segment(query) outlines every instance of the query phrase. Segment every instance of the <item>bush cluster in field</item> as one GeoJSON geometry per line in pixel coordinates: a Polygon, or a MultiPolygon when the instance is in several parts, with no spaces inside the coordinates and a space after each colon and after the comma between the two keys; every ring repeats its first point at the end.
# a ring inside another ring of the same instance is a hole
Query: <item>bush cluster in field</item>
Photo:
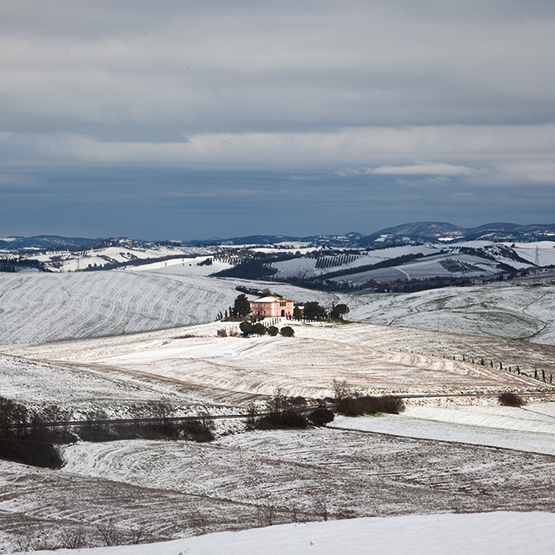
{"type": "Polygon", "coordinates": [[[291,398],[279,393],[266,402],[266,412],[259,415],[253,405],[249,408],[249,417],[247,421],[248,428],[253,429],[267,430],[276,429],[304,429],[313,426],[322,426],[329,422],[333,421],[334,415],[331,410],[324,408],[319,408],[307,413],[301,412],[303,408],[307,403],[306,399],[302,397],[291,398]]]}
{"type": "Polygon", "coordinates": [[[245,321],[240,324],[240,328],[242,333],[245,338],[251,335],[263,335],[268,334],[275,337],[279,334],[284,337],[294,337],[294,331],[291,326],[285,326],[280,329],[273,325],[268,327],[264,326],[261,322],[252,323],[252,322],[245,321]]]}
{"type": "Polygon", "coordinates": [[[515,407],[519,407],[526,404],[522,397],[514,393],[506,392],[499,395],[498,400],[501,405],[506,406],[515,407]]]}
{"type": "Polygon", "coordinates": [[[213,431],[214,427],[213,421],[208,419],[195,419],[181,422],[154,422],[144,423],[104,424],[91,421],[86,422],[79,428],[79,436],[83,441],[98,442],[138,439],[161,440],[177,440],[182,439],[200,442],[209,442],[215,438],[213,431]]]}
{"type": "Polygon", "coordinates": [[[394,396],[377,397],[369,396],[353,397],[349,396],[338,399],[337,406],[337,411],[346,416],[358,416],[381,413],[395,414],[399,414],[405,410],[405,405],[402,398],[394,396]]]}
{"type": "Polygon", "coordinates": [[[160,439],[173,440],[182,439],[200,442],[212,441],[215,437],[214,432],[215,426],[213,420],[207,417],[201,417],[177,422],[172,419],[173,409],[170,405],[163,402],[151,403],[143,407],[135,407],[135,416],[130,421],[121,423],[109,422],[106,414],[103,410],[90,411],[83,420],[77,424],[73,421],[70,425],[73,415],[70,411],[54,405],[39,409],[33,409],[7,398],[0,396],[0,458],[40,467],[59,468],[64,464],[55,446],[80,440],[98,442],[126,439],[160,439]]]}
{"type": "Polygon", "coordinates": [[[0,396],[0,457],[9,460],[40,467],[60,468],[63,462],[53,444],[69,443],[77,439],[65,428],[52,427],[47,423],[62,422],[69,417],[69,412],[54,405],[40,409],[31,409],[10,399],[0,396]]]}

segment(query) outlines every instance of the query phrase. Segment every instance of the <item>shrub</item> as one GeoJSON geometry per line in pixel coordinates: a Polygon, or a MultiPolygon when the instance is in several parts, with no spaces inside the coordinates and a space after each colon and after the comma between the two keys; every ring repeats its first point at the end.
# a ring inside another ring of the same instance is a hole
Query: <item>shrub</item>
{"type": "Polygon", "coordinates": [[[290,326],[286,326],[282,328],[281,327],[280,334],[281,336],[286,337],[294,337],[294,329],[290,326]]]}
{"type": "Polygon", "coordinates": [[[350,397],[343,397],[337,403],[337,411],[346,416],[360,416],[366,414],[386,413],[391,414],[399,414],[405,410],[405,405],[402,398],[393,396],[376,397],[368,396],[358,398],[350,397]]]}
{"type": "Polygon", "coordinates": [[[98,442],[112,441],[120,439],[116,433],[110,429],[108,425],[99,421],[107,420],[107,415],[103,410],[99,409],[88,413],[87,412],[86,419],[79,429],[79,436],[83,441],[98,442]]]}
{"type": "Polygon", "coordinates": [[[83,441],[96,442],[100,442],[115,441],[119,439],[132,439],[134,436],[117,435],[122,432],[119,430],[112,431],[107,426],[93,423],[86,423],[80,427],[78,435],[83,441]]]}
{"type": "Polygon", "coordinates": [[[244,337],[248,337],[249,335],[253,333],[253,324],[249,322],[245,321],[241,323],[239,327],[244,337]]]}
{"type": "Polygon", "coordinates": [[[349,313],[349,309],[347,305],[345,304],[339,304],[335,306],[334,306],[331,312],[330,316],[335,319],[340,319],[344,317],[342,316],[349,313]]]}
{"type": "Polygon", "coordinates": [[[49,468],[60,468],[63,462],[57,450],[51,442],[16,439],[0,439],[0,458],[38,467],[49,468]]]}
{"type": "Polygon", "coordinates": [[[185,421],[182,425],[182,429],[185,439],[202,443],[203,442],[209,442],[215,439],[214,431],[215,425],[212,419],[205,417],[200,417],[202,418],[185,421]]]}
{"type": "Polygon", "coordinates": [[[306,303],[304,308],[303,315],[306,320],[321,320],[326,318],[326,312],[324,308],[320,306],[318,302],[312,301],[306,303]]]}
{"type": "Polygon", "coordinates": [[[364,396],[359,398],[359,401],[362,405],[364,409],[364,414],[374,414],[382,411],[382,404],[379,398],[370,396],[364,396]]]}
{"type": "Polygon", "coordinates": [[[351,397],[343,397],[338,401],[337,406],[337,411],[342,414],[346,416],[359,416],[365,414],[364,410],[364,406],[362,402],[358,399],[351,397]]]}
{"type": "Polygon", "coordinates": [[[257,335],[264,335],[268,332],[267,328],[260,322],[256,322],[252,327],[252,329],[251,333],[257,335]]]}
{"type": "Polygon", "coordinates": [[[402,398],[394,396],[385,396],[380,399],[381,403],[381,412],[392,414],[399,414],[405,410],[405,404],[402,398]]]}
{"type": "Polygon", "coordinates": [[[331,410],[324,408],[318,408],[311,412],[308,417],[313,424],[317,426],[323,426],[328,423],[334,420],[334,414],[331,410]]]}
{"type": "Polygon", "coordinates": [[[277,336],[279,332],[279,329],[275,326],[270,326],[267,330],[268,334],[273,337],[277,336]]]}
{"type": "Polygon", "coordinates": [[[267,414],[263,415],[254,422],[254,427],[260,429],[305,428],[309,427],[309,422],[306,416],[297,410],[299,404],[294,402],[294,400],[278,392],[278,393],[267,402],[267,414]]]}
{"type": "Polygon", "coordinates": [[[515,407],[519,407],[526,404],[523,398],[516,394],[507,392],[499,395],[498,400],[501,405],[506,406],[515,407]]]}
{"type": "MultiPolygon", "coordinates": [[[[47,426],[47,422],[40,411],[36,411],[5,397],[0,397],[0,458],[40,467],[57,468],[61,467],[62,461],[54,445],[54,441],[67,443],[72,440],[73,435],[65,430],[59,431],[47,426]]],[[[59,407],[51,406],[49,410],[61,414],[59,407]]]]}
{"type": "Polygon", "coordinates": [[[336,400],[339,401],[343,398],[352,395],[352,390],[348,383],[345,379],[341,380],[335,379],[333,381],[333,388],[335,395],[336,400]]]}
{"type": "Polygon", "coordinates": [[[277,413],[271,413],[260,417],[255,426],[260,429],[284,429],[297,428],[304,429],[309,427],[309,422],[307,418],[304,414],[291,410],[277,413]]]}

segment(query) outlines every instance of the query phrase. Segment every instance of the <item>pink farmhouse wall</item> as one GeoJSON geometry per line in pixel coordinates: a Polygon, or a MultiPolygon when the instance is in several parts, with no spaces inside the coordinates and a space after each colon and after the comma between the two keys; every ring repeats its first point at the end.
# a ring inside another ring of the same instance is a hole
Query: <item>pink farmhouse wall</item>
{"type": "Polygon", "coordinates": [[[278,297],[268,296],[251,302],[251,314],[254,316],[274,317],[289,316],[293,315],[294,301],[278,297]]]}

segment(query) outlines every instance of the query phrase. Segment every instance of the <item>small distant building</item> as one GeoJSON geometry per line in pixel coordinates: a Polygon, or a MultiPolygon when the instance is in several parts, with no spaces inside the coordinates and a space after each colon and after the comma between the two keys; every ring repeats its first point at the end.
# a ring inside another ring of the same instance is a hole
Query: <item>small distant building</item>
{"type": "Polygon", "coordinates": [[[251,315],[255,316],[270,317],[293,317],[294,301],[274,295],[269,295],[250,302],[251,306],[251,315]]]}

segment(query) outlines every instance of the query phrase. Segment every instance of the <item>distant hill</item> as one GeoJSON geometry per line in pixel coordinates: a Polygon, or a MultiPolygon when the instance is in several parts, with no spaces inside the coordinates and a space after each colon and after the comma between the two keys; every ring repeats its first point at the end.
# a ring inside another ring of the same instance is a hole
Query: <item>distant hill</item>
{"type": "MultiPolygon", "coordinates": [[[[430,243],[452,244],[457,242],[482,240],[496,242],[533,242],[547,240],[555,241],[555,224],[537,224],[523,225],[511,223],[491,223],[472,228],[464,228],[445,222],[414,222],[380,230],[369,235],[353,232],[342,235],[321,235],[301,236],[279,235],[255,235],[231,238],[188,241],[164,241],[150,242],[133,240],[133,244],[167,244],[188,246],[205,245],[273,245],[283,243],[302,243],[339,248],[377,248],[395,245],[430,243]]],[[[49,249],[64,247],[92,246],[100,243],[128,241],[126,238],[114,239],[70,237],[43,235],[31,237],[12,237],[0,239],[0,250],[41,249],[49,249]]]]}
{"type": "Polygon", "coordinates": [[[347,247],[358,248],[363,247],[376,248],[393,245],[423,243],[442,243],[447,244],[459,242],[480,240],[496,242],[532,242],[546,240],[555,240],[555,224],[539,224],[523,225],[511,223],[491,223],[472,228],[464,228],[445,222],[415,222],[384,229],[368,235],[352,232],[342,235],[287,236],[281,235],[256,235],[244,237],[238,237],[212,242],[221,244],[234,245],[250,245],[255,244],[262,245],[292,242],[300,242],[333,247],[347,247]]]}
{"type": "Polygon", "coordinates": [[[19,236],[0,239],[0,249],[5,250],[36,249],[46,249],[67,246],[88,246],[98,243],[103,240],[100,238],[93,239],[87,238],[44,235],[30,237],[23,237],[19,236]]]}

